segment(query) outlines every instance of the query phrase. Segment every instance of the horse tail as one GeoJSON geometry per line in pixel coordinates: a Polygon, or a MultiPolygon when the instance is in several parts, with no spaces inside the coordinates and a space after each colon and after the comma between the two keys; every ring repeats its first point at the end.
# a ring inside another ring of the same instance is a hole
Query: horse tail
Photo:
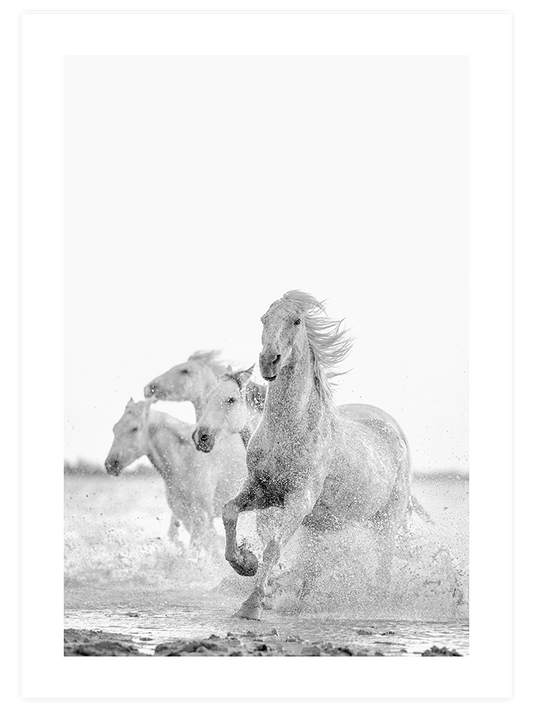
{"type": "Polygon", "coordinates": [[[410,500],[410,506],[411,512],[415,512],[424,522],[434,525],[434,520],[422,504],[418,500],[414,495],[411,495],[410,500]]]}

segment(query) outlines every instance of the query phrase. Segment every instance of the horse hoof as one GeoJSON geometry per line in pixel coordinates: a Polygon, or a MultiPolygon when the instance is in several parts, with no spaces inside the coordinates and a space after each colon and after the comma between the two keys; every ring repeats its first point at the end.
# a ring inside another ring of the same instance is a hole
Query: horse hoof
{"type": "Polygon", "coordinates": [[[243,548],[239,550],[240,555],[238,560],[229,560],[230,564],[237,573],[242,576],[253,576],[256,574],[258,567],[258,558],[250,551],[243,548]]]}

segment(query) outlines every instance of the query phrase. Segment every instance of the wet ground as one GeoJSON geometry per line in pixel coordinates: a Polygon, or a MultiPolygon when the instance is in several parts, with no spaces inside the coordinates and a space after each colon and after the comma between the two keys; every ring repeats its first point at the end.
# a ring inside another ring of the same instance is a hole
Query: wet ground
{"type": "MultiPolygon", "coordinates": [[[[376,634],[383,636],[395,635],[393,631],[387,630],[378,633],[374,629],[362,628],[356,631],[363,639],[368,639],[369,644],[336,644],[319,640],[312,641],[303,639],[297,635],[289,635],[281,636],[275,627],[265,633],[251,630],[245,633],[228,632],[224,635],[212,634],[205,638],[188,639],[184,638],[170,639],[161,643],[153,644],[153,638],[146,636],[134,637],[117,633],[104,632],[100,630],[66,629],[64,633],[64,656],[259,656],[389,656],[408,655],[407,649],[398,645],[398,640],[392,642],[371,641],[370,638],[376,634]]],[[[454,649],[434,646],[416,654],[422,656],[464,656],[454,649]]]]}
{"type": "MultiPolygon", "coordinates": [[[[260,623],[234,617],[234,613],[247,594],[252,581],[235,575],[220,555],[214,560],[188,560],[185,546],[180,550],[165,536],[169,518],[161,482],[156,476],[139,479],[126,475],[120,479],[67,477],[65,491],[65,653],[71,655],[173,655],[298,656],[302,655],[403,656],[442,654],[468,655],[468,481],[464,479],[435,479],[415,484],[416,493],[437,522],[435,527],[416,521],[411,535],[400,544],[391,588],[384,597],[372,582],[375,562],[367,533],[357,530],[329,537],[319,555],[323,569],[316,588],[304,605],[296,604],[295,591],[299,585],[298,571],[305,559],[306,541],[300,536],[288,551],[279,585],[260,623]]],[[[253,519],[247,520],[240,531],[254,547],[253,519]]]]}

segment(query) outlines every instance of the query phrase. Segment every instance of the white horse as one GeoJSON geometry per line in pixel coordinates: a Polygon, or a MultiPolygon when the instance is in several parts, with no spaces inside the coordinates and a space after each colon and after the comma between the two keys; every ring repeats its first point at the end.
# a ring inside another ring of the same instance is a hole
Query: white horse
{"type": "Polygon", "coordinates": [[[242,482],[245,471],[242,466],[227,467],[225,460],[218,457],[207,457],[196,450],[192,440],[193,425],[185,423],[165,413],[151,409],[152,400],[134,402],[130,399],[121,418],[113,427],[114,439],[105,463],[108,473],[116,475],[145,454],[164,480],[167,499],[172,514],[168,535],[176,543],[180,522],[184,525],[191,537],[190,544],[193,551],[211,550],[217,538],[216,530],[213,525],[213,518],[220,515],[223,503],[237,492],[242,482]]]}
{"type": "Polygon", "coordinates": [[[386,413],[376,418],[372,407],[368,411],[368,418],[360,419],[361,412],[354,418],[349,406],[342,414],[334,405],[331,386],[334,369],[348,354],[351,344],[339,322],[328,319],[322,304],[312,296],[299,291],[291,291],[272,304],[263,318],[262,349],[259,362],[262,376],[269,382],[263,416],[249,443],[247,454],[248,476],[239,494],[223,507],[223,520],[226,532],[226,559],[240,575],[257,575],[255,589],[239,610],[240,617],[260,619],[270,574],[284,547],[302,524],[319,535],[328,530],[338,530],[353,522],[367,522],[380,538],[380,569],[383,575],[390,569],[396,533],[405,522],[409,508],[412,471],[408,443],[399,426],[386,413]],[[260,569],[256,555],[236,542],[237,523],[240,512],[265,509],[276,506],[280,511],[275,528],[264,550],[260,569]]]}
{"type": "Polygon", "coordinates": [[[230,366],[222,376],[217,385],[210,394],[206,403],[203,413],[197,422],[197,426],[193,433],[193,439],[198,450],[209,453],[213,448],[216,441],[238,434],[247,448],[251,435],[258,425],[263,412],[266,395],[266,386],[250,380],[253,370],[253,366],[246,370],[233,371],[230,366]]]}
{"type": "Polygon", "coordinates": [[[218,351],[197,351],[190,356],[186,362],[178,364],[154,379],[144,388],[144,394],[146,398],[153,398],[166,401],[191,401],[194,407],[197,421],[201,415],[210,393],[216,386],[220,377],[226,370],[226,366],[221,363],[218,358],[218,351]]]}
{"type": "MultiPolygon", "coordinates": [[[[197,421],[200,419],[207,405],[210,395],[228,371],[228,367],[220,362],[218,350],[198,351],[192,354],[187,361],[175,366],[151,381],[144,389],[145,396],[165,401],[189,401],[193,403],[197,421]]],[[[203,455],[216,460],[217,466],[228,471],[238,469],[243,481],[246,476],[246,447],[249,440],[235,430],[220,440],[215,448],[199,448],[203,455]]],[[[259,515],[256,519],[257,531],[260,537],[264,535],[263,530],[267,524],[265,516],[259,515]]],[[[232,492],[226,499],[226,501],[236,493],[232,492]]]]}

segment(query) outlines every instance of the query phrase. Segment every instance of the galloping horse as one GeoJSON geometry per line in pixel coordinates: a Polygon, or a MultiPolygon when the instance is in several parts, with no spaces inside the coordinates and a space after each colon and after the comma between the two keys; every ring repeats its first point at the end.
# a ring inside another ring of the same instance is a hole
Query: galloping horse
{"type": "Polygon", "coordinates": [[[210,550],[217,536],[213,523],[214,516],[220,514],[223,503],[238,490],[245,473],[243,467],[238,465],[228,468],[225,461],[217,457],[208,457],[196,451],[191,437],[194,426],[183,422],[165,413],[151,409],[152,400],[134,402],[130,399],[121,418],[113,427],[114,440],[105,462],[107,472],[116,475],[145,454],[164,480],[167,500],[172,513],[168,536],[175,541],[181,520],[191,537],[191,548],[210,550]]]}
{"type": "Polygon", "coordinates": [[[259,360],[261,375],[269,382],[263,416],[249,443],[247,453],[248,476],[239,494],[222,508],[226,536],[226,559],[240,575],[257,576],[253,592],[240,608],[239,616],[260,620],[269,577],[283,549],[301,524],[317,533],[340,529],[352,522],[368,522],[381,538],[381,568],[390,567],[395,536],[399,528],[405,521],[410,502],[411,468],[409,448],[404,433],[386,413],[376,418],[371,407],[368,411],[368,418],[354,417],[349,406],[339,413],[333,402],[331,379],[335,374],[334,368],[346,357],[352,345],[340,323],[327,317],[323,304],[310,295],[299,291],[290,291],[272,305],[263,317],[262,349],[259,360]],[[280,509],[276,527],[264,549],[260,569],[256,556],[237,541],[236,533],[239,513],[252,510],[263,510],[271,507],[280,509]]]}
{"type": "Polygon", "coordinates": [[[145,397],[168,401],[191,401],[194,407],[197,421],[201,415],[205,407],[209,393],[216,387],[219,377],[226,371],[226,367],[219,362],[217,351],[195,351],[186,362],[176,365],[150,382],[144,389],[145,397]]]}

